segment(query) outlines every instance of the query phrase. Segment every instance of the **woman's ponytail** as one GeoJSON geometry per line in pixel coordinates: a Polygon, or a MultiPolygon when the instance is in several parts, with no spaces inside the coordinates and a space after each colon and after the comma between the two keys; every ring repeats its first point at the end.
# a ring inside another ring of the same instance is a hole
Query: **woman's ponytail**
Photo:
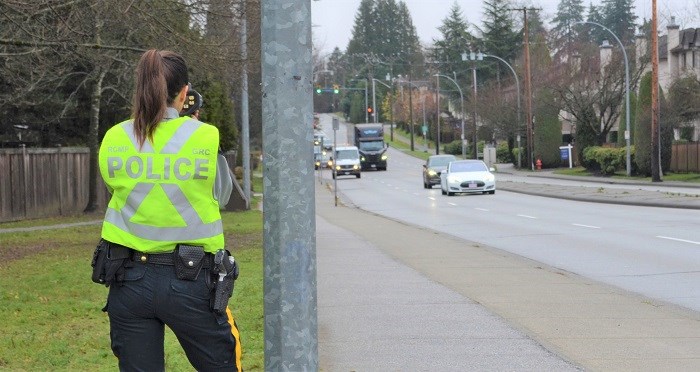
{"type": "Polygon", "coordinates": [[[167,106],[172,103],[180,91],[188,82],[188,74],[187,67],[183,58],[174,52],[151,49],[143,54],[138,64],[136,72],[136,86],[133,107],[134,129],[140,148],[146,140],[152,140],[156,127],[164,118],[167,106]]]}
{"type": "Polygon", "coordinates": [[[167,83],[164,75],[163,66],[163,58],[158,50],[152,49],[143,54],[138,64],[136,72],[136,86],[133,107],[134,129],[140,148],[147,139],[152,139],[156,126],[163,118],[167,105],[167,83]]]}

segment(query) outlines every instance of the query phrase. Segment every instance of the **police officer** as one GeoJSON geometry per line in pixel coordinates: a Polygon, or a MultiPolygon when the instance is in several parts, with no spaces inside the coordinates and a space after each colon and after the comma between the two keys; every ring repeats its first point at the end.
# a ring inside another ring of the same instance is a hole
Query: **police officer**
{"type": "Polygon", "coordinates": [[[175,334],[194,368],[201,371],[241,370],[239,332],[230,310],[224,305],[225,311],[213,311],[211,305],[213,284],[213,254],[224,249],[224,237],[219,207],[227,203],[232,187],[231,177],[223,156],[218,155],[219,135],[217,128],[187,116],[179,117],[189,88],[187,67],[182,57],[170,51],[149,50],[142,55],[136,70],[136,89],[133,106],[133,119],[117,124],[106,132],[99,153],[99,163],[102,176],[112,195],[106,213],[101,234],[113,257],[126,251],[124,262],[109,289],[106,310],[110,320],[111,347],[119,362],[120,371],[164,371],[164,325],[168,326],[175,334]]]}

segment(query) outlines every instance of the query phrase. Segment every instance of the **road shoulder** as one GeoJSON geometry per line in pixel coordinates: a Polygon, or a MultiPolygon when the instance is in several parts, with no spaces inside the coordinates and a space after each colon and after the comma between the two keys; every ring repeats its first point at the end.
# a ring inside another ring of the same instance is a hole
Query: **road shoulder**
{"type": "Polygon", "coordinates": [[[398,261],[422,273],[430,279],[482,305],[561,357],[587,369],[600,370],[700,370],[700,315],[687,309],[652,300],[502,251],[382,217],[348,206],[332,207],[332,193],[318,186],[317,195],[317,214],[329,223],[347,229],[398,261]]]}

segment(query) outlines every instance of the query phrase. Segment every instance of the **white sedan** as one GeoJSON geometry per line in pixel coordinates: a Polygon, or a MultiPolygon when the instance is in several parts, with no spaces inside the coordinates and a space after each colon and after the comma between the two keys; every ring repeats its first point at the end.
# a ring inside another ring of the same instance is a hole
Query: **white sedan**
{"type": "Polygon", "coordinates": [[[441,190],[443,195],[453,196],[456,193],[484,193],[495,194],[496,189],[495,180],[495,176],[491,172],[495,170],[488,168],[484,162],[480,160],[459,160],[450,162],[446,170],[440,173],[441,190]]]}

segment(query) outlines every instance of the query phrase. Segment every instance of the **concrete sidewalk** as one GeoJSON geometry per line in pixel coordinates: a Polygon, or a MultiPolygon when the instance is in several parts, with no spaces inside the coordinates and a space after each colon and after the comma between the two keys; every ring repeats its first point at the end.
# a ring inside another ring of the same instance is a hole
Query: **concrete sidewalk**
{"type": "Polygon", "coordinates": [[[318,281],[319,359],[324,371],[442,371],[489,370],[533,371],[549,370],[674,370],[700,370],[700,314],[646,298],[498,250],[405,224],[342,205],[335,207],[329,185],[316,185],[318,281]]]}

